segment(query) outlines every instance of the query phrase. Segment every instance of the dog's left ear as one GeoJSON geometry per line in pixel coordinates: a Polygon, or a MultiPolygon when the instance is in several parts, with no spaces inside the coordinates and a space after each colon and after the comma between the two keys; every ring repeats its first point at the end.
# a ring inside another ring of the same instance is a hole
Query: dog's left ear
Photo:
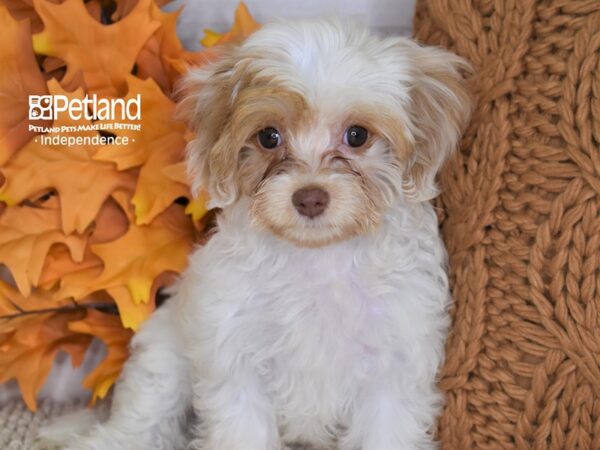
{"type": "Polygon", "coordinates": [[[467,89],[463,75],[470,72],[470,65],[462,58],[445,50],[434,47],[423,47],[411,41],[406,49],[410,55],[410,61],[414,69],[412,84],[410,91],[410,105],[411,129],[413,144],[411,155],[404,174],[404,189],[408,198],[419,201],[431,199],[437,195],[438,191],[435,179],[436,175],[448,158],[457,147],[461,136],[469,121],[472,109],[472,99],[467,89]]]}
{"type": "Polygon", "coordinates": [[[185,121],[196,135],[194,140],[189,143],[186,150],[186,167],[193,195],[197,194],[201,188],[207,189],[210,199],[209,208],[224,207],[234,202],[238,195],[236,179],[240,143],[237,142],[235,134],[231,128],[231,115],[237,80],[234,74],[237,61],[237,46],[219,46],[215,60],[200,68],[190,70],[181,83],[178,90],[181,100],[177,107],[177,116],[185,121]]]}

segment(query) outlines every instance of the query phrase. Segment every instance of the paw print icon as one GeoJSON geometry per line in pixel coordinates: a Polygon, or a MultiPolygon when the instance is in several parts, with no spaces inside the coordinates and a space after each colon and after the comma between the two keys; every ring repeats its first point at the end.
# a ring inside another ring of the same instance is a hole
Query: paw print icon
{"type": "Polygon", "coordinates": [[[51,95],[29,95],[29,120],[53,120],[53,104],[51,95]]]}

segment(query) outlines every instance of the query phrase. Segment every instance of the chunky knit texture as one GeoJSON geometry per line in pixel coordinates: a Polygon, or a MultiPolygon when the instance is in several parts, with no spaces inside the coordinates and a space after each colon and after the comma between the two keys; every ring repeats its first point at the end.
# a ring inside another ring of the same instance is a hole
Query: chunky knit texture
{"type": "Polygon", "coordinates": [[[37,442],[37,434],[40,427],[48,423],[51,419],[67,413],[84,407],[84,403],[61,404],[48,400],[41,401],[36,412],[34,413],[28,410],[24,403],[20,400],[14,400],[0,405],[0,449],[5,450],[51,450],[37,442]]]}
{"type": "Polygon", "coordinates": [[[449,250],[455,312],[441,384],[447,395],[439,432],[445,450],[488,449],[600,449],[600,1],[596,0],[421,0],[417,7],[414,33],[419,40],[451,49],[471,61],[475,70],[472,83],[477,102],[475,115],[463,141],[461,151],[447,166],[441,177],[443,193],[440,198],[443,235],[449,250]]]}

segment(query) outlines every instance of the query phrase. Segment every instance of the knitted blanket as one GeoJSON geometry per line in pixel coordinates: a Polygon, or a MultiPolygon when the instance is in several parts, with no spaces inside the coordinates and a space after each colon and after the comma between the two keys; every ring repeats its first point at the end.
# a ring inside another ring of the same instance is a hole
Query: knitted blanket
{"type": "Polygon", "coordinates": [[[1,405],[0,410],[0,449],[5,450],[47,450],[40,445],[36,444],[37,433],[39,428],[47,423],[52,419],[77,409],[85,407],[85,403],[77,404],[78,403],[67,404],[54,402],[50,400],[44,400],[39,403],[37,411],[34,413],[28,410],[24,403],[20,400],[14,400],[1,405]]]}
{"type": "Polygon", "coordinates": [[[439,202],[443,214],[442,231],[449,250],[455,312],[441,384],[447,396],[439,433],[445,450],[490,449],[600,449],[600,0],[423,0],[418,3],[413,32],[420,41],[447,47],[470,60],[476,70],[472,82],[477,101],[475,116],[463,140],[461,152],[448,164],[441,178],[442,192],[439,202]]]}

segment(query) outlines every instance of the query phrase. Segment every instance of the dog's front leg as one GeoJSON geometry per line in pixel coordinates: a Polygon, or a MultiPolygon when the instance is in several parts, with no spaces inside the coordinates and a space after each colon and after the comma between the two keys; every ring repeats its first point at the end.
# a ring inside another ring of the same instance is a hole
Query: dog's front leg
{"type": "Polygon", "coordinates": [[[180,352],[180,342],[177,335],[173,313],[177,299],[171,299],[166,305],[155,312],[132,341],[132,354],[125,366],[115,389],[110,416],[106,422],[93,425],[79,420],[80,412],[64,418],[40,431],[40,445],[51,444],[67,450],[179,450],[186,445],[187,439],[185,430],[187,411],[191,409],[191,387],[188,378],[188,363],[180,352]]]}
{"type": "Polygon", "coordinates": [[[353,411],[347,431],[340,441],[340,450],[431,450],[439,448],[432,433],[438,411],[439,399],[439,394],[433,385],[427,386],[417,384],[400,386],[398,382],[394,383],[385,381],[374,376],[372,385],[368,386],[358,398],[353,411]]]}
{"type": "Polygon", "coordinates": [[[249,365],[243,364],[230,371],[211,370],[210,376],[205,369],[194,382],[194,407],[200,422],[198,437],[192,444],[191,448],[201,450],[280,450],[282,446],[279,435],[274,408],[259,378],[249,365]]]}

